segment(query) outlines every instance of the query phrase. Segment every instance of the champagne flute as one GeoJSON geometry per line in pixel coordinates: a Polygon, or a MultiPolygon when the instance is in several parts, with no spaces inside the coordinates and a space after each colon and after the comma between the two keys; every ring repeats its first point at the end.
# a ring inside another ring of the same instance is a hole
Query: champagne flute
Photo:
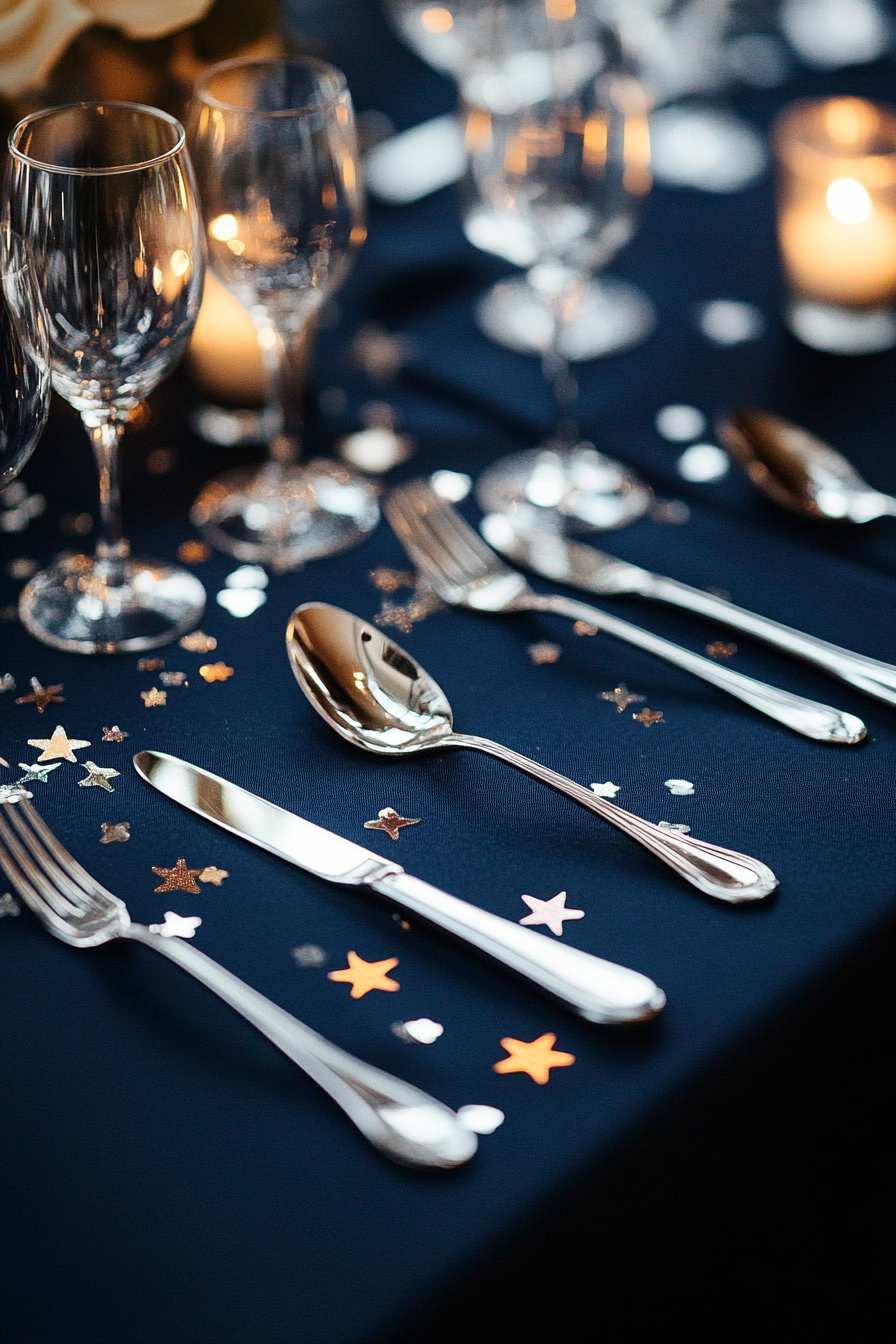
{"type": "Polygon", "coordinates": [[[82,653],[139,651],[164,644],[194,626],[204,610],[205,590],[191,573],[154,561],[132,559],[122,532],[117,455],[123,430],[137,406],[173,367],[187,344],[201,300],[204,267],[201,223],[182,126],[165,112],[129,103],[86,103],[40,111],[20,121],[11,133],[4,208],[9,228],[25,238],[46,312],[53,388],[78,411],[92,443],[99,471],[100,531],[94,557],[65,554],[23,588],[19,610],[23,624],[38,639],[60,649],[82,653]]]}
{"type": "Polygon", "coordinates": [[[313,58],[235,59],[215,66],[200,80],[195,93],[190,136],[204,206],[213,270],[253,316],[268,375],[268,419],[280,427],[271,441],[269,459],[260,469],[230,472],[204,486],[190,516],[211,544],[245,561],[268,564],[280,572],[356,544],[379,522],[375,487],[339,464],[321,459],[298,465],[301,425],[300,365],[307,352],[307,331],[325,300],[342,282],[365,235],[352,104],[341,72],[313,58]]]}
{"type": "Polygon", "coordinates": [[[50,391],[49,360],[46,320],[35,279],[33,263],[29,260],[21,238],[4,230],[0,238],[0,495],[22,469],[36,447],[47,417],[50,391]]]}

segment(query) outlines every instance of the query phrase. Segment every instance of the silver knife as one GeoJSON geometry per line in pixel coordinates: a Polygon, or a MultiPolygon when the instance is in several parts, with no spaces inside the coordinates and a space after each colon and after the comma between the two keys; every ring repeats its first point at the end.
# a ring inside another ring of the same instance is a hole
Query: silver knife
{"type": "Polygon", "coordinates": [[[406,873],[401,866],[213,774],[164,752],[141,751],[132,758],[137,772],[161,792],[209,820],[321,878],[344,886],[365,886],[388,897],[400,907],[457,936],[560,999],[589,1021],[608,1023],[647,1020],[664,1007],[665,995],[649,977],[555,941],[450,895],[406,873]]]}
{"type": "Polygon", "coordinates": [[[545,578],[589,592],[605,595],[632,594],[674,605],[725,624],[814,665],[876,699],[896,706],[896,666],[853,652],[732,604],[725,599],[618,559],[590,545],[569,540],[555,530],[524,528],[504,514],[489,514],[481,522],[481,532],[490,545],[511,561],[545,578]]]}

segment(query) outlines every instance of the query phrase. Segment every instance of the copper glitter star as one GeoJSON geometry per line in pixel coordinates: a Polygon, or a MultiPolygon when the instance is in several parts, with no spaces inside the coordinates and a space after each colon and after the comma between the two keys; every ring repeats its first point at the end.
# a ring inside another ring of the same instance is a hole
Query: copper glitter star
{"type": "Polygon", "coordinates": [[[177,549],[178,558],[184,563],[191,564],[202,564],[211,557],[211,548],[207,543],[197,540],[189,540],[182,543],[177,549]]]}
{"type": "Polygon", "coordinates": [[[180,647],[190,652],[205,653],[212,651],[217,647],[217,639],[207,635],[198,630],[181,638],[179,642],[180,647]]]}
{"type": "Polygon", "coordinates": [[[167,693],[156,688],[152,687],[149,691],[143,691],[139,693],[146,707],[165,706],[167,702],[167,693]]]}
{"type": "Polygon", "coordinates": [[[123,730],[117,725],[113,725],[111,728],[103,727],[102,731],[103,737],[103,741],[110,742],[122,742],[129,734],[123,730]]]}
{"type": "Polygon", "coordinates": [[[92,745],[88,740],[72,739],[68,738],[62,725],[57,725],[50,739],[28,739],[28,745],[43,748],[38,761],[61,759],[76,762],[75,751],[92,745]]]}
{"type": "Polygon", "coordinates": [[[711,643],[706,646],[706,653],[715,658],[720,658],[727,659],[733,656],[737,651],[737,645],[734,643],[728,643],[718,640],[711,643]]]}
{"type": "Polygon", "coordinates": [[[552,1050],[557,1038],[554,1033],[546,1033],[532,1042],[525,1042],[508,1037],[501,1040],[501,1045],[508,1053],[508,1057],[494,1064],[493,1070],[499,1073],[526,1072],[538,1084],[547,1084],[551,1068],[572,1065],[575,1061],[575,1056],[571,1054],[552,1050]]]}
{"type": "Polygon", "coordinates": [[[199,881],[212,884],[219,887],[225,879],[229,876],[229,872],[214,866],[207,866],[198,873],[199,881]]]}
{"type": "Polygon", "coordinates": [[[107,844],[115,842],[127,842],[130,838],[130,823],[126,821],[119,823],[111,824],[104,822],[101,823],[101,828],[102,834],[100,843],[107,844]]]}
{"type": "Polygon", "coordinates": [[[629,704],[645,701],[646,696],[629,692],[625,683],[621,682],[611,691],[600,693],[600,698],[614,703],[619,713],[623,713],[629,704]]]}
{"type": "Polygon", "coordinates": [[[80,787],[98,786],[109,792],[114,792],[113,786],[109,782],[109,778],[118,777],[120,772],[112,768],[103,768],[88,760],[81,763],[88,773],[86,777],[78,781],[80,787]]]}
{"type": "Polygon", "coordinates": [[[415,624],[423,620],[430,614],[443,606],[440,600],[432,593],[425,590],[418,590],[405,605],[397,605],[387,600],[383,604],[382,609],[374,618],[375,624],[381,627],[391,626],[406,634],[410,632],[415,624]]]}
{"type": "Polygon", "coordinates": [[[638,713],[633,713],[632,718],[646,726],[651,726],[663,721],[663,712],[659,711],[654,711],[646,707],[638,713]]]}
{"type": "Polygon", "coordinates": [[[327,977],[333,981],[351,983],[351,998],[357,999],[374,989],[395,993],[400,987],[399,983],[390,978],[386,973],[399,964],[398,959],[394,957],[371,963],[366,962],[353,951],[349,951],[347,957],[349,964],[347,968],[329,973],[327,977]]]}
{"type": "Polygon", "coordinates": [[[576,620],[573,626],[574,633],[579,636],[592,636],[598,634],[598,627],[581,620],[576,620]]]}
{"type": "Polygon", "coordinates": [[[152,867],[152,871],[164,879],[161,885],[155,888],[155,892],[165,892],[175,890],[181,890],[199,895],[200,889],[194,879],[202,873],[201,869],[192,870],[188,868],[183,858],[178,858],[174,868],[152,867]]]}
{"type": "Polygon", "coordinates": [[[561,655],[561,648],[557,645],[544,640],[528,646],[528,651],[531,661],[536,665],[552,664],[558,661],[561,655]]]}
{"type": "Polygon", "coordinates": [[[44,688],[36,677],[31,677],[30,682],[32,689],[29,694],[17,698],[16,703],[20,704],[33,703],[41,715],[45,710],[48,704],[64,702],[65,697],[59,694],[64,688],[62,684],[44,688]]]}
{"type": "Polygon", "coordinates": [[[159,658],[143,658],[138,661],[137,669],[141,672],[153,672],[161,670],[165,667],[165,663],[163,659],[159,658]]]}
{"type": "Polygon", "coordinates": [[[405,571],[384,567],[380,567],[368,572],[368,581],[381,592],[392,593],[401,587],[414,588],[416,583],[416,575],[410,571],[405,571]]]}
{"type": "Polygon", "coordinates": [[[199,669],[199,674],[207,683],[220,682],[225,681],[234,675],[234,668],[227,666],[222,660],[214,664],[208,664],[202,665],[199,669]]]}
{"type": "Polygon", "coordinates": [[[418,824],[421,819],[410,819],[402,817],[393,807],[387,807],[379,810],[377,820],[368,821],[364,823],[364,828],[385,831],[393,841],[398,840],[399,830],[403,827],[418,824]]]}

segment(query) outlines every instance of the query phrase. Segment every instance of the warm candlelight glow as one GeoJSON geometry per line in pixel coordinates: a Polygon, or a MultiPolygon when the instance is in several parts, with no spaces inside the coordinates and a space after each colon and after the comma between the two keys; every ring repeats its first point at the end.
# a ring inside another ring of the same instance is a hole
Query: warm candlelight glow
{"type": "Polygon", "coordinates": [[[427,32],[438,35],[450,31],[454,25],[453,17],[450,11],[443,7],[431,7],[423,11],[420,15],[420,22],[427,32]]]}
{"type": "MultiPolygon", "coordinates": [[[[232,405],[252,406],[262,403],[265,395],[265,379],[258,333],[248,311],[230,293],[211,271],[207,271],[202,305],[189,349],[189,357],[194,376],[208,397],[232,405]]],[[[221,216],[210,225],[210,231],[222,220],[234,220],[232,216],[221,216]]]]}

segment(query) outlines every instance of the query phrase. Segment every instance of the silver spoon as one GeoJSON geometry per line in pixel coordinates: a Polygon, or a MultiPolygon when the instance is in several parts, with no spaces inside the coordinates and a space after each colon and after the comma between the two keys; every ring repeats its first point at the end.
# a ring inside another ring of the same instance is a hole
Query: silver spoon
{"type": "Polygon", "coordinates": [[[758,409],[740,408],[721,418],[717,425],[718,435],[727,450],[745,470],[755,485],[773,500],[794,512],[816,518],[860,524],[887,515],[896,516],[896,498],[873,489],[841,454],[800,426],[758,409]]]}
{"type": "Polygon", "coordinates": [[[476,485],[476,497],[484,513],[511,513],[521,525],[533,528],[545,527],[555,531],[559,525],[566,534],[573,534],[595,529],[610,530],[627,526],[645,513],[651,502],[651,490],[631,469],[597,451],[593,444],[584,441],[571,446],[550,445],[505,456],[481,473],[476,485]]]}
{"type": "Polygon", "coordinates": [[[294,610],[287,629],[287,647],[294,674],[313,707],[346,741],[378,755],[397,756],[450,747],[470,748],[498,758],[592,811],[643,845],[702,892],[731,903],[762,899],[775,889],[778,880],[767,866],[754,858],[655,825],[622,809],[562,775],[502,745],[481,737],[454,733],[451,706],[438,684],[382,631],[346,611],[325,603],[307,603],[294,610]]]}

